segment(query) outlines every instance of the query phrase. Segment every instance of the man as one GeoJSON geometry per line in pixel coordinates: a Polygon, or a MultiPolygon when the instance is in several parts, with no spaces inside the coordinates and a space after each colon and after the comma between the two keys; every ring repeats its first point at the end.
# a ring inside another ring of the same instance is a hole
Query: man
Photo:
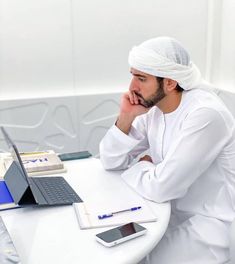
{"type": "Polygon", "coordinates": [[[177,40],[167,37],[151,39],[132,49],[129,55],[130,70],[133,77],[128,92],[123,95],[120,107],[120,113],[115,125],[111,127],[101,142],[100,147],[100,157],[105,168],[112,170],[126,169],[122,175],[123,180],[145,198],[159,203],[171,201],[172,211],[170,222],[166,233],[161,241],[149,256],[150,263],[165,264],[175,264],[192,263],[196,264],[225,263],[229,258],[229,227],[235,216],[235,125],[233,117],[222,102],[213,92],[209,85],[202,81],[199,70],[191,61],[187,52],[177,40]]]}

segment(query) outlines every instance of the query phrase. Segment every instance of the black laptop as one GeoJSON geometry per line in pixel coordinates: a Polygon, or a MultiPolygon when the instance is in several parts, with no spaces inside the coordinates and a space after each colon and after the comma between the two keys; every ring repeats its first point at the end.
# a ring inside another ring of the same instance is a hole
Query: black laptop
{"type": "Polygon", "coordinates": [[[60,205],[69,205],[73,203],[77,203],[82,202],[81,198],[77,194],[67,182],[64,178],[60,176],[44,177],[29,177],[25,169],[23,164],[18,150],[16,146],[11,139],[4,128],[0,127],[2,132],[5,140],[10,149],[12,155],[13,161],[6,173],[5,172],[4,179],[6,184],[16,204],[23,205],[53,206],[60,205]]]}

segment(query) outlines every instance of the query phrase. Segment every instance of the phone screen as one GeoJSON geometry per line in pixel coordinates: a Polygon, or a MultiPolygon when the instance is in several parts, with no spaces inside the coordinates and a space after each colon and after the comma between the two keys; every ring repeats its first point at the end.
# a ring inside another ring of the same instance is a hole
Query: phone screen
{"type": "Polygon", "coordinates": [[[141,231],[145,230],[145,228],[141,226],[136,223],[128,223],[128,224],[112,229],[109,230],[98,234],[96,236],[106,242],[109,243],[123,238],[137,233],[141,231]]]}

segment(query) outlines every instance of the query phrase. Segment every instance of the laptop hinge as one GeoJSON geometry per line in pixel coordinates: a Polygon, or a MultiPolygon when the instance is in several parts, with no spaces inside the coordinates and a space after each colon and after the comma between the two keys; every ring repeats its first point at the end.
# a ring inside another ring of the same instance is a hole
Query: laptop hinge
{"type": "Polygon", "coordinates": [[[20,167],[20,165],[15,161],[13,161],[9,168],[4,176],[4,179],[13,199],[16,204],[22,204],[20,205],[27,204],[34,204],[36,203],[31,189],[29,184],[25,178],[25,177],[24,173],[20,167]]]}
{"type": "Polygon", "coordinates": [[[31,190],[29,186],[26,190],[18,203],[19,205],[23,205],[36,204],[36,202],[31,190]]]}

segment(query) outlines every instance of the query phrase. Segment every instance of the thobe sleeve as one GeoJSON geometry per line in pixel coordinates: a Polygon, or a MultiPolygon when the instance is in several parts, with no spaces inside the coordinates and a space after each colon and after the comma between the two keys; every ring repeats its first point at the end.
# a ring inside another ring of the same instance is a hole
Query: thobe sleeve
{"type": "Polygon", "coordinates": [[[110,128],[100,143],[100,158],[103,165],[105,169],[110,170],[115,170],[126,169],[129,165],[139,154],[143,152],[149,148],[148,142],[145,130],[145,122],[143,117],[139,117],[134,122],[128,135],[127,135],[114,125],[110,128]]]}
{"type": "Polygon", "coordinates": [[[182,123],[180,135],[174,140],[162,162],[158,164],[154,164],[150,162],[144,161],[138,162],[122,174],[123,179],[141,195],[146,198],[158,202],[163,202],[182,197],[184,196],[188,189],[196,179],[202,175],[213,162],[219,154],[231,136],[231,129],[228,128],[222,116],[216,110],[205,108],[201,108],[188,115],[186,119],[182,123]]]}

